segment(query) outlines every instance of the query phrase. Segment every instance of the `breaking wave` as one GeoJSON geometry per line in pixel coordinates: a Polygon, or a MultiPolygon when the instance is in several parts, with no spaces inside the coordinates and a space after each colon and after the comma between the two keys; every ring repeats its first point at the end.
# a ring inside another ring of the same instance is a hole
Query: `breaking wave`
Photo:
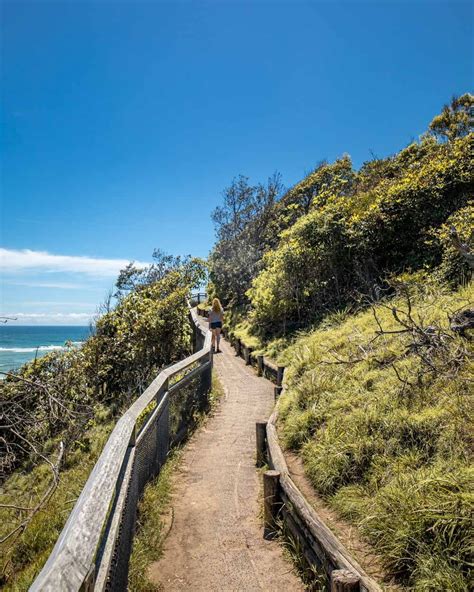
{"type": "MultiPolygon", "coordinates": [[[[23,353],[33,353],[37,351],[40,352],[51,351],[62,350],[66,349],[66,346],[54,345],[43,345],[45,346],[33,347],[10,347],[12,348],[4,347],[0,347],[0,352],[23,353]]],[[[84,342],[75,342],[70,342],[75,346],[79,346],[84,342]]]]}

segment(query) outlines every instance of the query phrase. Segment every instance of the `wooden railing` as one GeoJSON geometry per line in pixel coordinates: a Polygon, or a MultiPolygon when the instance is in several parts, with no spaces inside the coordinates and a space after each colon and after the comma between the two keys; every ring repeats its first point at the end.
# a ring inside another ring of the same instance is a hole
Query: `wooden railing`
{"type": "Polygon", "coordinates": [[[68,519],[51,554],[29,590],[54,592],[88,590],[109,590],[116,592],[127,589],[128,567],[136,518],[136,507],[146,482],[158,474],[167,456],[170,447],[184,437],[188,428],[186,420],[191,414],[174,413],[173,406],[180,392],[187,393],[185,403],[200,409],[205,408],[211,386],[212,359],[210,333],[199,326],[195,310],[190,310],[196,353],[160,372],[150,385],[117,422],[68,519]]]}
{"type": "Polygon", "coordinates": [[[291,478],[283,452],[280,446],[276,426],[278,403],[266,426],[266,457],[268,465],[274,469],[264,473],[264,487],[269,484],[272,495],[263,495],[267,501],[265,527],[271,532],[274,521],[282,522],[294,540],[298,542],[301,553],[308,566],[326,574],[331,586],[331,591],[352,592],[382,592],[380,587],[365,571],[318,515],[291,478]]]}
{"type": "Polygon", "coordinates": [[[258,467],[268,466],[272,469],[264,472],[264,536],[272,538],[282,526],[297,544],[302,558],[312,573],[325,574],[330,585],[331,592],[382,592],[381,587],[366,572],[326,525],[292,480],[283,452],[280,446],[276,426],[279,398],[283,388],[284,367],[276,364],[265,356],[257,355],[240,339],[233,337],[231,341],[237,355],[243,358],[247,365],[255,366],[258,374],[270,380],[275,384],[274,391],[276,404],[273,413],[267,422],[259,421],[256,425],[256,463],[258,467]]]}
{"type": "Polygon", "coordinates": [[[193,304],[196,305],[200,304],[201,302],[205,302],[207,298],[207,293],[205,292],[198,292],[194,294],[193,293],[192,298],[193,304]]]}

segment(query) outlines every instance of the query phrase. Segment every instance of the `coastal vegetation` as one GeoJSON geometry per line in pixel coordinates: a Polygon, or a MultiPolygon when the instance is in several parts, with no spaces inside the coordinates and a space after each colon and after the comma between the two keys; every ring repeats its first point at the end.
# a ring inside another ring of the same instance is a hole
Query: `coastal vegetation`
{"type": "Polygon", "coordinates": [[[301,456],[306,473],[318,494],[345,519],[352,522],[383,559],[388,573],[407,589],[426,591],[445,590],[468,592],[470,579],[469,538],[474,505],[472,455],[472,373],[473,285],[474,172],[471,154],[474,135],[468,127],[474,96],[467,94],[453,100],[432,121],[420,139],[390,157],[373,159],[355,170],[348,154],[331,163],[321,161],[309,175],[285,192],[272,176],[267,186],[251,186],[244,176],[233,181],[214,217],[217,241],[210,258],[210,291],[223,297],[227,312],[226,322],[229,333],[243,340],[253,351],[274,357],[287,368],[287,389],[280,403],[279,430],[285,446],[301,456]]]}
{"type": "Polygon", "coordinates": [[[294,331],[315,322],[329,312],[352,304],[359,292],[368,294],[389,275],[411,270],[439,268],[440,278],[455,283],[469,271],[467,263],[454,253],[445,234],[456,220],[464,240],[469,240],[473,210],[473,167],[471,153],[473,135],[467,133],[465,122],[467,110],[474,100],[471,95],[464,95],[434,119],[428,132],[394,156],[365,162],[357,172],[347,154],[332,163],[322,162],[305,178],[283,194],[279,176],[272,177],[266,185],[251,186],[245,177],[238,177],[224,192],[223,205],[214,212],[217,242],[210,256],[210,277],[215,290],[232,309],[241,308],[252,315],[255,331],[267,337],[294,331]]]}
{"type": "Polygon", "coordinates": [[[117,418],[144,389],[162,368],[188,355],[191,351],[191,331],[188,319],[187,298],[191,289],[202,281],[205,272],[203,262],[196,259],[175,259],[156,252],[155,263],[146,269],[137,269],[130,265],[118,278],[115,307],[107,304],[96,322],[91,337],[79,348],[72,347],[63,352],[53,352],[9,373],[0,384],[3,429],[1,438],[2,502],[0,506],[1,582],[7,589],[26,589],[48,556],[117,418]]]}
{"type": "Polygon", "coordinates": [[[471,284],[452,292],[423,277],[416,276],[394,287],[396,296],[380,300],[357,314],[327,316],[318,328],[300,336],[280,354],[279,362],[288,366],[286,393],[281,402],[279,430],[285,446],[301,455],[308,477],[319,494],[345,518],[353,522],[384,559],[388,572],[410,588],[426,591],[437,590],[467,591],[470,578],[470,542],[472,530],[474,471],[472,465],[472,343],[453,329],[449,319],[474,302],[474,288],[471,284]]]}

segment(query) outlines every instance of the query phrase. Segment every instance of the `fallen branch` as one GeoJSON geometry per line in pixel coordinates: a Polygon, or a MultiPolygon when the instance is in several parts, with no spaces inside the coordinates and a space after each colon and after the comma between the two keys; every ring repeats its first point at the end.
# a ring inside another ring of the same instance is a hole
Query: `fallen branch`
{"type": "Polygon", "coordinates": [[[26,528],[36,514],[48,501],[58,486],[59,480],[59,468],[61,464],[64,452],[64,447],[63,442],[60,442],[58,456],[55,464],[43,457],[51,467],[53,477],[49,486],[36,506],[32,508],[30,513],[26,519],[21,522],[11,531],[0,540],[0,544],[4,543],[9,539],[16,534],[19,536],[26,528]]]}
{"type": "Polygon", "coordinates": [[[474,253],[471,252],[470,246],[466,243],[462,242],[455,227],[451,225],[450,231],[450,235],[451,241],[454,247],[461,255],[465,260],[469,266],[471,270],[474,270],[474,253]]]}
{"type": "Polygon", "coordinates": [[[450,318],[450,326],[451,330],[455,332],[464,337],[466,337],[466,331],[474,328],[474,309],[468,307],[468,309],[458,312],[450,318]]]}

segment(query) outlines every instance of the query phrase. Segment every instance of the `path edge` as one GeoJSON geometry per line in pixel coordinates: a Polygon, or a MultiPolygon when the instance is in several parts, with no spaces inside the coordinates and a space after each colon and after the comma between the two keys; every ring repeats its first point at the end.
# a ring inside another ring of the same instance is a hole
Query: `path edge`
{"type": "Polygon", "coordinates": [[[326,573],[331,583],[343,569],[358,579],[360,592],[383,592],[381,587],[374,579],[370,577],[321,518],[299,489],[292,479],[280,444],[276,425],[278,417],[279,397],[283,389],[283,379],[284,367],[277,365],[266,357],[253,355],[252,349],[239,339],[232,339],[231,344],[235,349],[236,355],[243,358],[247,364],[256,366],[258,374],[275,383],[275,396],[276,402],[272,413],[266,425],[266,448],[269,466],[280,474],[279,481],[280,495],[283,502],[283,510],[280,514],[292,534],[297,536],[302,545],[302,549],[307,560],[310,564],[317,563],[326,573]]]}

